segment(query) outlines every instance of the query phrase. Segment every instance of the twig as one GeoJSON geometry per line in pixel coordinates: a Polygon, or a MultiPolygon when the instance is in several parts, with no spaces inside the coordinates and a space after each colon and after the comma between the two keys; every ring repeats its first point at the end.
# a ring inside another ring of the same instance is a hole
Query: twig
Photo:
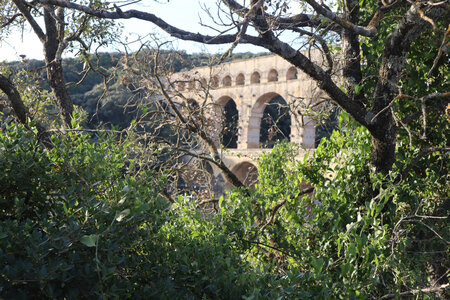
{"type": "Polygon", "coordinates": [[[405,179],[408,174],[408,173],[413,166],[418,163],[419,160],[425,156],[433,152],[448,152],[450,151],[450,147],[431,147],[423,149],[422,149],[417,156],[412,159],[411,163],[407,165],[404,169],[401,174],[401,179],[405,179]]]}
{"type": "Polygon", "coordinates": [[[433,71],[436,67],[438,62],[444,51],[443,52],[444,47],[448,46],[447,41],[448,37],[450,34],[450,24],[449,26],[446,32],[445,32],[443,40],[440,47],[439,48],[438,53],[433,62],[433,64],[429,71],[428,70],[427,76],[430,76],[433,71]]]}
{"type": "Polygon", "coordinates": [[[392,293],[382,296],[381,299],[389,299],[394,298],[399,296],[403,296],[414,295],[421,293],[430,293],[437,292],[448,289],[450,285],[450,284],[447,283],[440,286],[435,287],[431,287],[420,289],[416,289],[408,291],[397,293],[392,293]]]}
{"type": "MultiPolygon", "coordinates": [[[[274,223],[276,215],[280,208],[286,204],[288,200],[284,199],[286,200],[281,201],[275,205],[271,208],[271,215],[268,221],[262,225],[258,231],[257,231],[253,237],[254,238],[256,237],[259,232],[263,232],[266,227],[274,223]]],[[[297,194],[294,198],[297,198],[303,195],[311,193],[314,191],[314,187],[310,187],[302,190],[298,193],[297,194]]]]}

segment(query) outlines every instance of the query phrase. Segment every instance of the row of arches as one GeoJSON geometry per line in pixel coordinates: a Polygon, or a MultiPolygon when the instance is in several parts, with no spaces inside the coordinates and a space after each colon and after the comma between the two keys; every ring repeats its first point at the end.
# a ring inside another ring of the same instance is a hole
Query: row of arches
{"type": "MultiPolygon", "coordinates": [[[[267,75],[267,82],[274,82],[279,80],[279,72],[275,69],[271,69],[267,75]]],[[[292,80],[298,78],[298,70],[294,67],[290,67],[286,73],[286,80],[292,80]]],[[[256,71],[251,74],[250,79],[250,84],[256,84],[261,83],[261,76],[260,72],[256,71]]],[[[245,85],[246,83],[245,75],[243,73],[239,73],[236,77],[235,81],[235,85],[238,86],[245,85]]],[[[222,80],[222,86],[227,87],[232,86],[232,79],[230,75],[226,75],[222,80]]]]}
{"type": "MultiPolygon", "coordinates": [[[[251,115],[252,122],[257,122],[256,126],[248,127],[248,137],[259,137],[256,147],[265,148],[272,148],[277,141],[286,140],[290,141],[291,127],[291,118],[288,105],[283,97],[275,93],[270,93],[261,97],[255,104],[252,110],[251,115]],[[257,116],[252,118],[252,116],[257,116]]],[[[231,97],[226,96],[220,98],[217,103],[222,108],[221,141],[222,146],[226,148],[237,148],[239,137],[239,112],[236,103],[231,97]]]]}
{"type": "MultiPolygon", "coordinates": [[[[233,86],[233,79],[230,75],[226,75],[220,80],[219,76],[212,76],[210,84],[212,88],[227,87],[233,86]]],[[[194,80],[189,81],[187,84],[187,90],[193,90],[197,88],[204,88],[208,85],[206,79],[202,78],[197,82],[194,80]]],[[[279,72],[275,69],[271,69],[267,75],[267,82],[277,82],[279,79],[279,72]]],[[[298,70],[294,67],[290,67],[286,73],[286,80],[293,80],[298,78],[298,70]]],[[[244,73],[239,73],[234,80],[234,86],[242,86],[246,85],[246,79],[244,73]]],[[[261,83],[261,76],[260,72],[256,71],[251,74],[249,84],[257,84],[261,83]]],[[[182,81],[179,81],[177,87],[178,91],[184,91],[186,88],[186,82],[182,81]]]]}

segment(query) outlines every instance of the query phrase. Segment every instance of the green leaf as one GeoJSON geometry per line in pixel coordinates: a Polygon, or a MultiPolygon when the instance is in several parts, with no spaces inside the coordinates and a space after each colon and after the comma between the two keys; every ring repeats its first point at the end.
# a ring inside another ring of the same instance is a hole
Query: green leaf
{"type": "Polygon", "coordinates": [[[340,236],[337,240],[337,244],[338,248],[337,247],[338,252],[338,256],[340,256],[340,253],[342,248],[343,242],[340,236]]]}
{"type": "Polygon", "coordinates": [[[306,151],[304,157],[303,162],[306,163],[308,162],[308,159],[309,153],[310,152],[306,151]]]}
{"type": "Polygon", "coordinates": [[[80,238],[80,242],[88,247],[95,247],[97,245],[98,239],[98,235],[94,234],[90,235],[85,235],[80,238]]]}
{"type": "Polygon", "coordinates": [[[140,205],[138,209],[139,212],[142,212],[150,210],[150,205],[147,203],[143,203],[145,204],[140,205]]]}
{"type": "Polygon", "coordinates": [[[360,86],[358,84],[354,84],[354,89],[356,94],[358,95],[360,91],[360,86]]]}
{"type": "Polygon", "coordinates": [[[345,263],[340,266],[341,270],[341,276],[344,277],[345,277],[347,273],[351,272],[353,270],[353,266],[352,265],[348,263],[345,263]]]}
{"type": "Polygon", "coordinates": [[[324,265],[324,260],[321,258],[317,258],[319,259],[313,259],[312,264],[313,262],[313,266],[317,274],[319,274],[321,271],[324,265]]]}
{"type": "Polygon", "coordinates": [[[126,209],[122,211],[116,215],[116,220],[117,222],[121,222],[124,218],[130,214],[130,209],[126,209]]]}
{"type": "Polygon", "coordinates": [[[347,251],[348,257],[351,258],[355,257],[357,252],[356,248],[354,243],[350,243],[348,248],[347,251]]]}

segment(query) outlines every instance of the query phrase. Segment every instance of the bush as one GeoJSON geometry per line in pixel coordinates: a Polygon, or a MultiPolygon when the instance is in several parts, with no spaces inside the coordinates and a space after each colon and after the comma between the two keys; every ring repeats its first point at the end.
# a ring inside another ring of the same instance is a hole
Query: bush
{"type": "Polygon", "coordinates": [[[147,170],[132,175],[133,164],[138,164],[127,157],[127,146],[124,142],[121,146],[106,136],[98,137],[98,143],[91,143],[89,135],[70,133],[53,137],[54,148],[46,149],[37,141],[33,133],[15,125],[7,125],[0,137],[0,219],[1,295],[7,299],[20,299],[65,298],[70,299],[108,297],[130,298],[151,296],[212,295],[231,289],[236,280],[236,274],[227,275],[225,269],[234,264],[239,269],[239,257],[231,253],[225,242],[216,243],[217,237],[197,239],[191,227],[185,228],[178,214],[169,210],[168,202],[158,196],[160,187],[165,183],[164,178],[147,170]],[[223,260],[225,255],[230,257],[222,263],[210,264],[216,260],[223,260]],[[223,274],[224,280],[217,279],[223,274]],[[222,291],[215,286],[223,286],[222,291]]]}
{"type": "MultiPolygon", "coordinates": [[[[370,136],[364,128],[350,125],[340,132],[335,131],[329,140],[321,144],[311,157],[306,157],[303,162],[296,159],[298,152],[297,146],[285,143],[278,144],[271,152],[264,155],[259,162],[259,184],[248,194],[241,191],[235,191],[228,202],[222,202],[222,221],[229,236],[234,237],[236,247],[246,250],[247,258],[256,264],[268,268],[269,273],[284,271],[285,275],[281,294],[291,291],[290,297],[346,298],[380,298],[387,294],[398,295],[401,291],[413,296],[412,291],[425,297],[421,292],[424,288],[444,286],[448,279],[447,256],[449,233],[447,222],[448,214],[443,208],[448,198],[445,157],[432,155],[421,161],[423,176],[415,171],[405,176],[404,171],[415,153],[408,148],[398,148],[398,164],[388,177],[384,177],[370,170],[370,136]],[[302,196],[298,193],[308,186],[314,186],[314,193],[302,196]]],[[[431,298],[444,297],[445,289],[436,288],[437,293],[425,295],[431,298]]]]}
{"type": "MultiPolygon", "coordinates": [[[[144,161],[158,160],[151,148],[145,149],[146,157],[141,159],[133,153],[139,146],[122,140],[118,144],[113,136],[99,135],[94,138],[82,133],[70,132],[52,137],[53,148],[47,150],[36,138],[35,133],[16,125],[4,125],[0,140],[0,295],[6,299],[68,299],[93,298],[219,299],[378,298],[386,294],[415,290],[444,284],[446,279],[446,252],[449,236],[444,205],[448,191],[443,173],[448,172],[439,161],[446,158],[430,156],[421,169],[424,175],[398,177],[412,159],[411,150],[398,149],[403,156],[389,178],[383,178],[369,169],[369,134],[359,126],[348,132],[334,133],[329,141],[321,145],[313,155],[302,162],[296,160],[297,148],[283,142],[263,156],[259,164],[259,184],[253,189],[235,189],[227,200],[219,199],[220,213],[212,215],[199,211],[190,197],[179,197],[171,206],[158,194],[167,181],[163,171],[147,168],[144,161]],[[299,195],[307,185],[314,186],[314,194],[299,195]]],[[[427,294],[438,297],[444,294],[427,294]]]]}

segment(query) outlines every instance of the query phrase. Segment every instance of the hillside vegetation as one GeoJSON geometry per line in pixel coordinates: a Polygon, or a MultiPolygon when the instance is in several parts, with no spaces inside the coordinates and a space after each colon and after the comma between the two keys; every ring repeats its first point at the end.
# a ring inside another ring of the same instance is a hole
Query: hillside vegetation
{"type": "MultiPolygon", "coordinates": [[[[69,88],[74,104],[80,107],[87,112],[88,127],[94,128],[100,124],[117,127],[122,129],[129,125],[132,119],[136,117],[136,109],[131,105],[127,109],[126,104],[133,104],[133,97],[137,92],[137,88],[126,83],[134,80],[122,70],[121,60],[123,56],[117,53],[99,53],[89,56],[89,61],[92,67],[87,73],[88,65],[84,58],[63,58],[64,79],[69,88]]],[[[162,54],[171,57],[170,69],[174,72],[191,69],[197,67],[211,65],[214,61],[212,56],[204,53],[188,54],[184,52],[167,51],[162,54]]],[[[46,79],[46,71],[44,62],[39,60],[29,60],[25,58],[21,61],[11,62],[5,65],[15,73],[23,69],[31,73],[42,89],[49,91],[50,88],[46,79]]],[[[224,60],[225,62],[250,58],[268,54],[264,53],[255,54],[251,53],[236,53],[224,60]]],[[[143,55],[153,55],[150,51],[143,55]]]]}

